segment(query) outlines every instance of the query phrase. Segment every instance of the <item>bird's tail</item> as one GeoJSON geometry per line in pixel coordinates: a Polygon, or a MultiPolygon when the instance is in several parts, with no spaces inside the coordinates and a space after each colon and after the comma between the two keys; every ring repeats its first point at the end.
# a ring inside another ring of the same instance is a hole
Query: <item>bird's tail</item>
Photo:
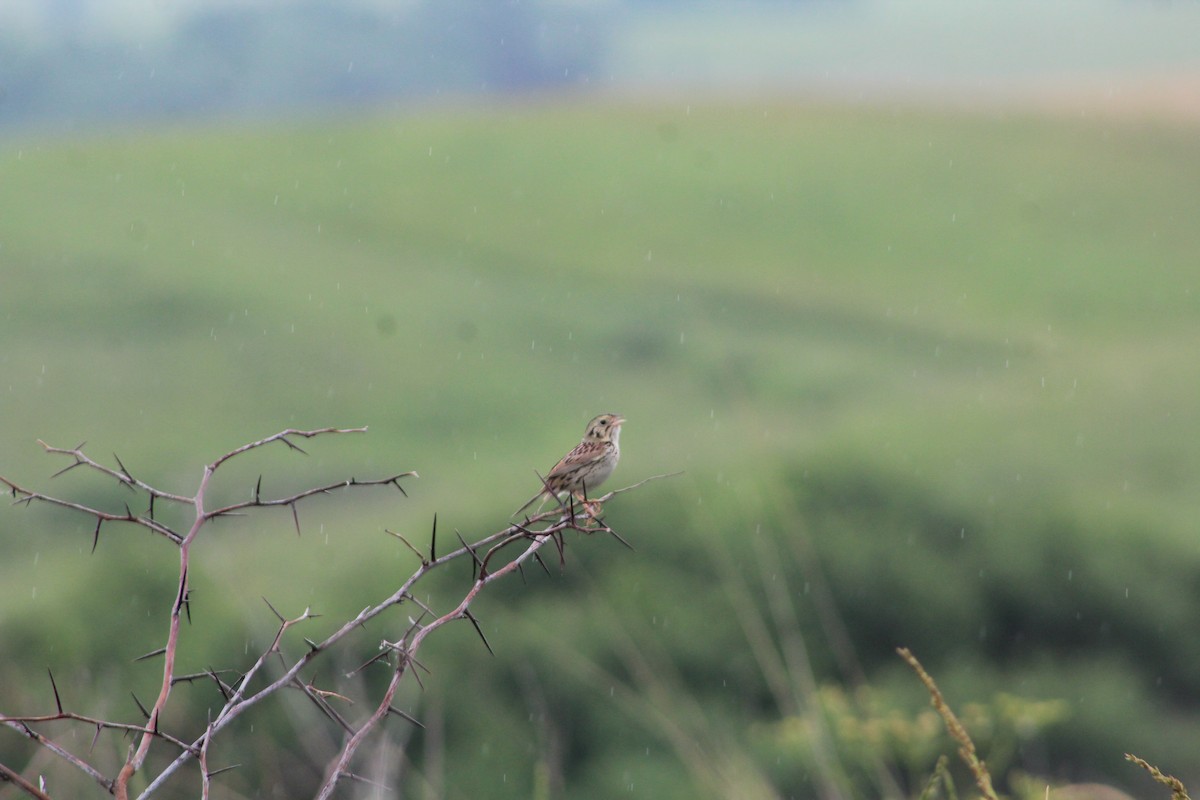
{"type": "Polygon", "coordinates": [[[515,511],[511,516],[515,518],[531,506],[536,502],[546,497],[547,493],[545,489],[536,494],[522,506],[515,511]]]}

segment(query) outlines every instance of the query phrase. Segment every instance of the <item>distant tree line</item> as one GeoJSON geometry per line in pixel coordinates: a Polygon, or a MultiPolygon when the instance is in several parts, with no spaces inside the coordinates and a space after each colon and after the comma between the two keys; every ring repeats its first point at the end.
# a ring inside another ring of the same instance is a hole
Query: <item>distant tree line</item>
{"type": "Polygon", "coordinates": [[[233,6],[199,10],[165,37],[136,45],[114,39],[102,40],[68,32],[38,44],[0,31],[0,125],[54,122],[58,124],[211,114],[242,115],[460,93],[508,92],[581,84],[592,81],[605,54],[605,21],[596,10],[572,5],[461,0],[415,3],[392,9],[314,0],[296,4],[233,6]]]}

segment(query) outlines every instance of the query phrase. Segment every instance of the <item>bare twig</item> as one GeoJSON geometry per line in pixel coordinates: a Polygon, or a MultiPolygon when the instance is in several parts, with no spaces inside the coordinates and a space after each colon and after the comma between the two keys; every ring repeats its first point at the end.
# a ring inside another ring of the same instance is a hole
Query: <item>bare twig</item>
{"type": "Polygon", "coordinates": [[[210,793],[210,775],[208,761],[208,749],[211,742],[211,719],[203,737],[198,758],[201,776],[201,800],[208,800],[210,793]]]}
{"type": "Polygon", "coordinates": [[[130,513],[116,514],[95,509],[85,505],[60,499],[49,495],[24,488],[0,475],[0,482],[9,488],[11,494],[15,497],[14,504],[18,503],[28,505],[35,501],[59,507],[75,510],[93,517],[97,520],[94,541],[98,539],[100,525],[104,522],[127,522],[145,527],[178,545],[182,540],[180,534],[147,516],[138,516],[130,513]]]}
{"type": "Polygon", "coordinates": [[[85,723],[101,729],[109,729],[126,733],[147,734],[161,739],[183,750],[189,749],[191,745],[169,734],[151,729],[146,726],[110,721],[72,712],[63,712],[46,715],[0,715],[0,724],[5,724],[28,735],[20,726],[60,721],[73,721],[85,723]]]}
{"type": "Polygon", "coordinates": [[[4,725],[15,730],[66,761],[90,777],[111,794],[114,782],[105,776],[89,763],[71,753],[52,740],[38,732],[22,721],[5,718],[0,719],[0,725],[4,725]]]}
{"type": "Polygon", "coordinates": [[[399,481],[404,477],[419,477],[415,471],[409,471],[380,479],[362,480],[353,478],[318,487],[308,489],[286,497],[273,500],[262,500],[256,491],[254,499],[232,504],[207,512],[207,517],[212,518],[230,514],[247,508],[289,506],[295,511],[295,504],[300,500],[317,495],[330,493],[341,489],[353,487],[382,486],[391,485],[405,493],[399,481]]]}
{"type": "Polygon", "coordinates": [[[280,440],[291,449],[306,455],[306,452],[290,441],[289,437],[300,437],[309,439],[326,434],[336,434],[363,433],[367,432],[367,426],[355,428],[343,428],[329,427],[311,430],[287,429],[254,442],[243,445],[223,455],[207,467],[211,472],[230,459],[249,451],[272,443],[280,440]]]}
{"type": "Polygon", "coordinates": [[[51,800],[51,798],[37,787],[27,781],[18,773],[0,762],[0,782],[7,781],[11,783],[29,795],[40,800],[51,800]]]}
{"type": "Polygon", "coordinates": [[[41,440],[37,441],[48,454],[69,455],[75,460],[72,464],[55,473],[54,478],[81,465],[115,479],[128,488],[137,488],[147,492],[150,496],[189,505],[191,498],[163,491],[141,481],[134,479],[114,453],[114,457],[120,470],[114,470],[95,461],[86,455],[82,449],[86,443],[81,443],[74,448],[59,448],[53,447],[41,440]]]}
{"type": "Polygon", "coordinates": [[[653,481],[677,477],[684,474],[683,470],[674,472],[650,476],[635,483],[609,492],[598,499],[598,502],[603,502],[619,494],[634,490],[648,483],[653,481]]]}

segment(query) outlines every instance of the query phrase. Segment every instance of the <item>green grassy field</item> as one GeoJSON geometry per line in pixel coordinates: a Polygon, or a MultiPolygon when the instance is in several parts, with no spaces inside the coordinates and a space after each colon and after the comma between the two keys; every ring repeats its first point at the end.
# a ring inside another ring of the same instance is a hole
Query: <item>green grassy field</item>
{"type": "MultiPolygon", "coordinates": [[[[679,102],[511,105],[260,126],[226,125],[0,142],[0,475],[43,489],[55,468],[34,441],[118,454],[135,474],[182,492],[193,491],[201,465],[231,447],[290,426],[369,425],[368,435],[314,446],[310,459],[270,452],[220,489],[243,493],[261,470],[280,491],[315,479],[418,469],[407,501],[382,493],[319,504],[298,541],[283,514],[238,527],[198,553],[217,619],[263,633],[273,624],[258,599],[353,614],[413,566],[383,527],[424,533],[435,510],[444,526],[481,534],[499,527],[594,414],[613,409],[628,417],[616,484],[679,469],[685,476],[649,486],[610,513],[637,553],[593,541],[571,544],[566,575],[484,606],[501,656],[477,677],[478,643],[448,634],[435,679],[487,691],[489,715],[520,725],[529,712],[511,685],[526,659],[552,696],[572,691],[544,675],[576,648],[606,664],[617,651],[603,608],[614,613],[679,672],[663,696],[700,699],[713,729],[771,721],[761,671],[729,609],[727,563],[746,564],[756,603],[768,592],[756,530],[786,554],[802,538],[819,561],[873,683],[913,690],[889,652],[896,643],[923,647],[961,701],[1002,691],[1068,701],[1073,714],[1024,769],[1137,782],[1119,758],[1123,747],[1197,777],[1196,763],[1169,762],[1200,744],[1191,661],[1200,609],[1194,583],[1200,481],[1199,346],[1200,148],[1193,129],[1146,121],[757,102],[679,102]],[[717,678],[743,681],[738,698],[711,691],[717,678]],[[1079,671],[1097,678],[1081,690],[1070,678],[1079,671]]],[[[152,650],[159,627],[113,640],[117,625],[164,609],[173,570],[168,547],[111,530],[93,556],[87,521],[21,508],[0,511],[0,632],[7,675],[65,674],[152,650]],[[89,616],[96,595],[124,598],[100,623],[89,616]]],[[[623,739],[629,707],[577,712],[604,745],[573,733],[567,755],[570,797],[613,796],[622,773],[657,796],[721,795],[649,726],[623,739]]],[[[506,761],[512,796],[528,796],[537,753],[493,742],[476,775],[451,780],[450,796],[503,795],[490,768],[506,761]]],[[[451,751],[476,752],[496,733],[445,697],[451,751]]],[[[59,488],[120,507],[121,494],[70,475],[59,488]]],[[[807,634],[820,679],[836,681],[834,659],[814,628],[807,634]]],[[[813,568],[798,551],[781,562],[797,589],[813,568]]],[[[763,766],[764,782],[804,788],[808,777],[763,766]]],[[[793,594],[803,625],[815,624],[804,591],[793,594]]],[[[3,690],[0,711],[34,701],[3,690]]],[[[196,638],[224,642],[216,622],[196,638]]]]}

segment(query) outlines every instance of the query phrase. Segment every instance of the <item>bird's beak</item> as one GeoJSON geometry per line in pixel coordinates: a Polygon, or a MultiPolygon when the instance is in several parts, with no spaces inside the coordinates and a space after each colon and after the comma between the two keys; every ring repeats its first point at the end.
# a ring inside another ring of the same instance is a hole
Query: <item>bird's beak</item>
{"type": "Polygon", "coordinates": [[[622,425],[626,420],[625,418],[618,415],[614,423],[614,427],[622,425]]]}

